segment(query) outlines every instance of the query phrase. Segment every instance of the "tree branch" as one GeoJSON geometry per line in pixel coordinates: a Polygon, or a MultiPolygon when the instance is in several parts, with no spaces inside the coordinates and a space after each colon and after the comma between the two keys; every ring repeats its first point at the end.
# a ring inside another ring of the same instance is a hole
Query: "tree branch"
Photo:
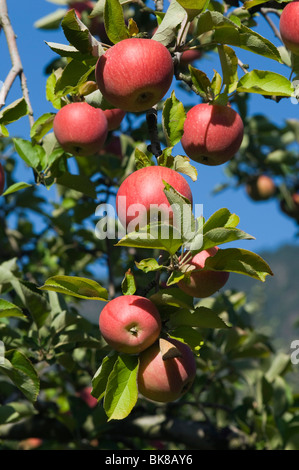
{"type": "Polygon", "coordinates": [[[17,45],[16,38],[14,31],[9,18],[6,0],[0,0],[0,23],[5,35],[11,60],[12,64],[12,67],[5,80],[0,92],[0,109],[5,105],[6,99],[9,92],[17,76],[21,77],[20,78],[21,87],[23,96],[27,104],[29,112],[29,118],[30,126],[32,126],[34,122],[33,116],[33,112],[29,97],[29,93],[25,76],[22,64],[17,45]]]}
{"type": "Polygon", "coordinates": [[[157,110],[155,106],[147,111],[146,116],[147,123],[150,137],[151,144],[148,147],[148,149],[156,158],[160,156],[162,153],[158,135],[157,120],[157,110]]]}

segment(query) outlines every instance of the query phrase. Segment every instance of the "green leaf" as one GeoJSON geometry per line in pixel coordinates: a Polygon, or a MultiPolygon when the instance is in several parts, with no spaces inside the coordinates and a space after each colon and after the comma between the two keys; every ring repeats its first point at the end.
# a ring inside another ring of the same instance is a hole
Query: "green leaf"
{"type": "Polygon", "coordinates": [[[123,246],[139,248],[156,249],[167,251],[173,256],[181,246],[183,242],[180,232],[173,227],[165,224],[153,223],[144,227],[143,227],[137,232],[131,232],[123,237],[115,246],[123,246]]]}
{"type": "Polygon", "coordinates": [[[26,318],[22,311],[19,307],[15,305],[10,302],[3,299],[0,299],[0,318],[7,317],[19,317],[26,318]]]}
{"type": "Polygon", "coordinates": [[[157,260],[154,258],[147,258],[149,259],[144,259],[139,262],[135,261],[136,267],[146,273],[163,269],[163,266],[159,264],[157,260]]]}
{"type": "Polygon", "coordinates": [[[238,58],[236,54],[233,49],[226,45],[218,46],[218,51],[222,69],[223,83],[225,84],[227,93],[233,93],[237,87],[238,81],[238,58]]]}
{"type": "Polygon", "coordinates": [[[168,146],[174,146],[180,141],[183,134],[184,128],[184,124],[186,117],[186,115],[183,104],[176,97],[173,90],[170,98],[166,99],[163,107],[162,114],[162,125],[168,146]]]}
{"type": "Polygon", "coordinates": [[[196,355],[199,355],[199,352],[204,343],[202,337],[201,333],[195,329],[189,326],[179,326],[170,332],[169,335],[170,337],[182,342],[188,345],[193,351],[196,355]]]}
{"type": "Polygon", "coordinates": [[[187,16],[186,11],[176,0],[172,0],[161,23],[153,36],[152,39],[160,42],[167,47],[172,44],[176,37],[177,33],[177,28],[181,26],[182,23],[187,16]]]}
{"type": "Polygon", "coordinates": [[[206,0],[177,0],[178,3],[185,9],[188,14],[188,18],[191,22],[203,9],[206,3],[206,0]]]}
{"type": "Polygon", "coordinates": [[[281,63],[281,58],[278,50],[271,42],[243,24],[238,25],[221,14],[220,12],[207,10],[199,16],[197,24],[196,34],[199,36],[206,32],[213,31],[213,34],[211,38],[212,43],[235,46],[277,61],[281,63]]]}
{"type": "MultiPolygon", "coordinates": [[[[66,172],[55,180],[57,184],[79,192],[94,199],[97,197],[95,185],[87,176],[83,175],[73,175],[67,172],[66,172]]],[[[62,155],[58,155],[58,157],[62,155]]]]}
{"type": "Polygon", "coordinates": [[[141,150],[137,147],[136,147],[134,155],[135,157],[136,168],[137,170],[147,166],[152,166],[152,163],[149,157],[141,150]]]}
{"type": "Polygon", "coordinates": [[[118,354],[114,350],[112,353],[105,357],[102,361],[101,365],[97,371],[92,379],[92,388],[91,395],[100,400],[104,396],[110,374],[112,371],[116,361],[118,358],[118,354]]]}
{"type": "Polygon", "coordinates": [[[188,66],[189,70],[191,79],[193,84],[198,91],[201,95],[209,96],[212,85],[208,77],[205,72],[196,68],[191,65],[188,66]]]}
{"type": "Polygon", "coordinates": [[[53,122],[55,117],[55,113],[45,113],[36,120],[31,128],[30,133],[30,135],[31,139],[37,142],[41,140],[43,136],[49,132],[52,128],[53,126],[53,122]]]}
{"type": "Polygon", "coordinates": [[[253,70],[245,74],[239,81],[237,87],[237,92],[255,93],[264,95],[275,96],[282,96],[291,97],[294,92],[294,88],[291,82],[285,77],[277,73],[269,71],[257,70],[253,70]]]}
{"type": "Polygon", "coordinates": [[[136,285],[134,276],[130,269],[125,273],[125,276],[121,284],[122,291],[123,295],[133,295],[136,291],[136,285]]]}
{"type": "Polygon", "coordinates": [[[13,140],[15,148],[18,154],[25,162],[29,167],[36,169],[43,166],[43,162],[45,158],[45,151],[40,145],[36,145],[29,141],[19,138],[14,138],[13,140]]]}
{"type": "Polygon", "coordinates": [[[5,126],[20,119],[22,117],[28,114],[29,112],[28,106],[24,98],[20,98],[4,108],[0,111],[0,122],[1,126],[5,126]]]}
{"type": "Polygon", "coordinates": [[[194,166],[190,164],[190,160],[189,157],[180,155],[176,155],[174,158],[172,169],[186,175],[190,177],[192,181],[196,181],[198,175],[197,170],[194,166]]]}
{"type": "Polygon", "coordinates": [[[206,250],[212,247],[227,243],[234,241],[243,240],[254,240],[255,238],[249,234],[237,228],[217,227],[219,228],[212,229],[205,233],[203,237],[203,242],[202,249],[206,250]]]}
{"type": "Polygon", "coordinates": [[[40,287],[41,290],[46,290],[58,292],[67,295],[85,299],[102,300],[108,300],[108,293],[106,289],[96,282],[92,280],[86,278],[71,276],[57,275],[59,276],[54,276],[48,279],[43,286],[40,287]]]}
{"type": "Polygon", "coordinates": [[[21,420],[27,418],[32,417],[36,412],[34,407],[31,403],[25,402],[27,403],[21,402],[14,402],[10,401],[8,405],[0,405],[0,425],[10,424],[21,420]]]}
{"type": "Polygon", "coordinates": [[[12,280],[11,283],[13,287],[25,308],[29,311],[34,321],[39,329],[43,325],[46,319],[50,313],[51,309],[47,296],[43,293],[39,291],[36,285],[30,282],[22,280],[12,280]]]}
{"type": "Polygon", "coordinates": [[[6,196],[13,193],[18,191],[32,186],[33,185],[23,182],[19,182],[12,185],[8,188],[6,190],[2,195],[2,196],[6,196]]]}
{"type": "Polygon", "coordinates": [[[89,63],[91,62],[91,63],[97,60],[96,57],[90,57],[92,56],[88,53],[83,53],[77,50],[74,46],[57,43],[50,42],[46,42],[46,43],[51,49],[54,52],[62,57],[70,58],[74,59],[78,61],[85,61],[89,63]]]}
{"type": "Polygon", "coordinates": [[[228,248],[226,249],[219,249],[213,257],[210,257],[206,260],[204,269],[209,270],[223,271],[232,272],[245,275],[264,282],[267,275],[273,275],[273,274],[270,268],[263,258],[256,254],[247,250],[234,248],[228,248]]]}
{"type": "Polygon", "coordinates": [[[113,420],[120,420],[125,418],[129,415],[136,403],[138,398],[137,377],[139,362],[139,356],[119,355],[109,376],[104,399],[104,409],[108,417],[108,421],[113,420]]]}
{"type": "Polygon", "coordinates": [[[88,53],[97,57],[99,54],[99,43],[90,33],[88,29],[81,20],[77,18],[76,14],[74,9],[70,9],[65,15],[61,23],[62,28],[65,36],[72,46],[73,45],[79,52],[86,54],[88,53]]]}
{"type": "Polygon", "coordinates": [[[171,314],[167,323],[167,325],[170,329],[175,328],[179,326],[188,326],[202,328],[220,329],[227,328],[231,327],[219,317],[216,312],[209,308],[203,306],[199,306],[194,310],[185,309],[181,309],[171,314]]]}
{"type": "Polygon", "coordinates": [[[172,287],[165,289],[161,289],[155,294],[151,295],[150,300],[154,302],[157,306],[168,306],[177,307],[191,309],[193,308],[193,299],[178,288],[174,287],[172,287]]]}
{"type": "Polygon", "coordinates": [[[218,210],[213,214],[209,217],[209,218],[204,224],[203,228],[203,232],[204,234],[212,229],[220,227],[236,227],[239,223],[239,217],[235,214],[231,214],[231,213],[228,209],[224,208],[218,210]]]}
{"type": "Polygon", "coordinates": [[[108,37],[112,43],[116,43],[122,40],[129,38],[129,33],[125,21],[122,7],[119,0],[105,0],[104,15],[104,19],[105,29],[108,37]]]}
{"type": "Polygon", "coordinates": [[[4,364],[0,364],[0,370],[7,375],[14,384],[25,396],[30,402],[36,401],[39,392],[40,384],[38,375],[35,369],[30,361],[24,354],[19,351],[13,349],[7,352],[4,360],[4,364]]]}
{"type": "Polygon", "coordinates": [[[65,15],[66,11],[65,9],[60,8],[55,11],[41,18],[34,23],[34,27],[38,29],[43,29],[47,30],[58,29],[60,26],[61,22],[65,15]]]}
{"type": "Polygon", "coordinates": [[[56,99],[64,96],[70,93],[76,94],[81,84],[85,82],[94,69],[95,67],[94,65],[90,66],[75,60],[71,60],[64,69],[61,75],[58,79],[56,83],[54,91],[56,99]]]}

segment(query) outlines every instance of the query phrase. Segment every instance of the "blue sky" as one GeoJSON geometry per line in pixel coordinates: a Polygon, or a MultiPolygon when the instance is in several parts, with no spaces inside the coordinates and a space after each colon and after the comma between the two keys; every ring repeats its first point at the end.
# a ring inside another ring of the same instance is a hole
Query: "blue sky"
{"type": "MultiPolygon", "coordinates": [[[[207,217],[220,208],[226,207],[240,217],[240,228],[254,236],[257,240],[234,243],[234,246],[249,249],[256,252],[275,249],[286,243],[297,243],[295,236],[297,228],[293,221],[279,211],[277,201],[254,203],[248,198],[243,189],[226,190],[218,195],[212,195],[212,191],[216,184],[227,181],[224,171],[225,166],[209,167],[195,163],[198,173],[198,180],[194,183],[189,179],[195,202],[204,204],[204,216],[207,217]]],[[[59,6],[44,0],[7,0],[9,13],[17,38],[17,42],[26,77],[35,119],[44,113],[55,111],[46,99],[45,92],[46,76],[44,72],[45,66],[56,56],[44,42],[47,41],[67,43],[61,31],[41,30],[34,29],[34,22],[45,15],[54,11],[59,6]]],[[[299,106],[292,104],[289,99],[284,99],[278,104],[257,95],[251,101],[250,114],[264,113],[275,123],[282,124],[285,119],[298,117],[299,106]]],[[[250,68],[269,69],[289,76],[289,69],[253,54],[238,50],[238,55],[244,63],[250,63],[250,68]]],[[[0,78],[3,82],[11,64],[3,31],[0,36],[1,63],[0,78]]],[[[27,117],[23,117],[20,121],[9,126],[11,137],[16,135],[29,139],[29,125],[27,117]]],[[[213,69],[218,67],[217,61],[215,62],[209,57],[202,60],[196,64],[211,78],[213,74],[213,69]]],[[[17,80],[7,99],[7,105],[21,96],[19,81],[17,80]]],[[[280,45],[265,22],[261,19],[264,28],[258,32],[271,40],[276,46],[280,45]]],[[[22,162],[19,172],[20,181],[31,181],[31,171],[25,168],[22,162]]],[[[182,154],[183,150],[179,144],[174,148],[175,154],[182,154]]],[[[191,102],[197,104],[198,100],[195,94],[191,102]]],[[[177,96],[183,101],[185,97],[178,92],[177,96]]],[[[52,194],[44,189],[51,198],[52,194]]]]}

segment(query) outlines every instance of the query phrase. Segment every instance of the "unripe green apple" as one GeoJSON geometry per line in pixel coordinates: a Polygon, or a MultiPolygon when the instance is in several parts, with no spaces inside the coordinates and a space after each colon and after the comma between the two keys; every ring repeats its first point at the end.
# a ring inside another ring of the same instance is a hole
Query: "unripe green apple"
{"type": "Polygon", "coordinates": [[[129,38],[121,41],[109,48],[98,60],[95,71],[97,84],[105,99],[114,106],[130,112],[142,112],[149,109],[160,101],[167,92],[171,85],[173,78],[174,69],[171,55],[166,47],[159,42],[151,39],[139,38],[129,38]]]}
{"type": "Polygon", "coordinates": [[[220,165],[231,159],[239,149],[243,139],[244,128],[242,119],[238,113],[229,106],[222,106],[214,104],[203,103],[193,106],[187,113],[184,124],[184,132],[181,141],[182,146],[188,157],[197,162],[210,166],[220,165]]]}
{"type": "Polygon", "coordinates": [[[87,102],[78,102],[68,104],[61,108],[57,113],[54,119],[53,126],[53,130],[56,138],[61,147],[67,152],[75,156],[87,156],[99,153],[105,142],[108,134],[108,130],[107,119],[104,113],[101,109],[92,107],[87,102]]]}
{"type": "Polygon", "coordinates": [[[196,270],[192,271],[190,275],[190,279],[183,279],[178,282],[178,287],[184,292],[193,297],[200,298],[205,298],[212,295],[225,285],[229,277],[229,272],[217,271],[203,270],[207,257],[215,256],[219,249],[218,247],[213,247],[198,253],[190,260],[189,264],[195,266],[196,270]]]}
{"type": "Polygon", "coordinates": [[[276,186],[272,178],[266,175],[259,175],[258,177],[251,181],[246,184],[246,191],[248,195],[252,200],[257,201],[262,201],[267,200],[274,196],[276,191],[276,186]]]}
{"type": "Polygon", "coordinates": [[[154,303],[147,298],[136,295],[123,295],[113,299],[106,304],[100,314],[99,321],[99,327],[102,335],[105,340],[111,347],[117,351],[130,354],[134,354],[139,353],[150,346],[156,341],[160,334],[161,328],[161,320],[159,312],[154,303]]]}
{"type": "Polygon", "coordinates": [[[121,123],[124,118],[126,113],[124,110],[118,108],[114,108],[112,109],[108,109],[104,110],[104,113],[107,119],[108,127],[108,131],[110,131],[115,130],[119,128],[121,123]]]}
{"type": "Polygon", "coordinates": [[[165,216],[167,222],[173,223],[173,213],[167,198],[163,190],[165,188],[163,180],[171,185],[177,191],[192,203],[192,192],[187,182],[183,176],[175,170],[163,166],[155,165],[144,167],[131,173],[122,183],[117,193],[116,202],[116,208],[119,219],[122,225],[130,231],[135,230],[134,221],[138,220],[139,227],[146,225],[148,223],[158,220],[160,215],[165,216]]]}
{"type": "Polygon", "coordinates": [[[292,52],[297,55],[299,55],[299,30],[298,26],[299,20],[299,1],[292,1],[285,6],[280,17],[279,27],[282,40],[288,50],[292,52]]]}
{"type": "Polygon", "coordinates": [[[168,341],[172,343],[180,352],[180,357],[171,357],[164,360],[158,341],[140,354],[140,360],[137,383],[138,383],[138,389],[141,395],[150,400],[158,402],[171,402],[176,400],[183,396],[190,388],[194,381],[196,373],[196,362],[192,351],[188,345],[169,337],[168,341]]]}

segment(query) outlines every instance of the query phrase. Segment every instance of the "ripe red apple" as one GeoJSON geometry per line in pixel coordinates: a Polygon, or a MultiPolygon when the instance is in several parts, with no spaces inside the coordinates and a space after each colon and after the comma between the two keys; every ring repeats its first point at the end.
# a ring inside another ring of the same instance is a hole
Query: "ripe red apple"
{"type": "Polygon", "coordinates": [[[188,345],[169,337],[168,341],[175,345],[181,354],[181,357],[174,357],[163,360],[162,354],[160,350],[159,342],[156,342],[140,354],[140,361],[137,381],[139,392],[147,399],[158,402],[171,402],[176,400],[183,396],[190,388],[193,384],[196,373],[196,362],[192,351],[188,345]]]}
{"type": "Polygon", "coordinates": [[[180,63],[184,65],[186,65],[190,64],[196,60],[198,60],[202,55],[201,51],[194,49],[184,50],[183,52],[180,59],[180,63]]]}
{"type": "Polygon", "coordinates": [[[157,41],[151,39],[141,38],[130,38],[121,41],[109,48],[98,60],[95,71],[97,84],[105,99],[114,106],[130,112],[140,112],[145,111],[159,102],[167,92],[171,85],[173,77],[174,70],[172,58],[170,53],[166,47],[157,41]]]}
{"type": "Polygon", "coordinates": [[[153,344],[159,336],[161,329],[161,320],[160,315],[154,303],[147,298],[136,295],[124,295],[115,298],[108,302],[100,313],[99,322],[99,326],[102,336],[111,347],[117,351],[130,354],[134,354],[139,353],[153,344]]]}
{"type": "Polygon", "coordinates": [[[171,224],[173,217],[173,213],[167,198],[163,190],[165,186],[163,180],[169,184],[192,203],[192,192],[187,182],[183,176],[176,171],[166,167],[157,165],[144,167],[130,174],[122,183],[117,193],[116,200],[116,208],[119,220],[123,226],[130,231],[136,229],[135,225],[138,223],[139,227],[159,219],[161,213],[167,217],[171,224]]]}
{"type": "Polygon", "coordinates": [[[0,196],[3,193],[5,185],[5,172],[2,164],[0,162],[0,196]]]}
{"type": "Polygon", "coordinates": [[[283,212],[287,215],[294,219],[299,220],[299,193],[293,193],[291,197],[291,201],[292,203],[290,207],[289,208],[286,202],[287,201],[282,200],[280,204],[280,207],[283,212]]]}
{"type": "Polygon", "coordinates": [[[97,404],[98,402],[96,398],[91,395],[92,387],[84,387],[83,389],[79,391],[79,397],[89,406],[87,407],[94,408],[97,404]]]}
{"type": "Polygon", "coordinates": [[[238,150],[242,142],[244,130],[243,122],[239,114],[229,106],[223,106],[205,103],[201,103],[191,108],[187,113],[184,125],[184,131],[181,142],[185,152],[194,161],[210,166],[220,165],[231,159],[238,150]]]}
{"type": "Polygon", "coordinates": [[[109,136],[103,148],[100,152],[101,156],[103,154],[111,154],[115,155],[121,159],[123,158],[123,154],[121,142],[120,137],[115,135],[109,136]]]}
{"type": "Polygon", "coordinates": [[[183,279],[178,282],[178,287],[184,292],[193,297],[200,298],[205,298],[212,295],[227,283],[229,276],[229,272],[215,271],[203,270],[207,258],[215,255],[219,249],[218,247],[213,247],[202,251],[196,254],[189,263],[190,264],[196,267],[196,271],[193,271],[190,276],[190,283],[188,279],[183,279]]]}
{"type": "Polygon", "coordinates": [[[279,27],[282,40],[288,50],[299,56],[299,31],[298,27],[299,17],[299,1],[292,1],[285,6],[280,17],[279,27]]]}
{"type": "Polygon", "coordinates": [[[108,131],[107,119],[103,111],[99,108],[95,108],[84,102],[77,102],[68,104],[61,108],[57,113],[54,119],[53,126],[54,133],[58,142],[65,151],[76,156],[87,156],[99,153],[105,142],[107,137],[108,131]]]}
{"type": "Polygon", "coordinates": [[[258,177],[251,181],[247,183],[246,187],[246,191],[248,195],[252,200],[257,201],[262,201],[267,200],[274,196],[276,191],[276,186],[272,178],[266,175],[259,175],[258,177]]]}
{"type": "Polygon", "coordinates": [[[115,129],[119,128],[121,123],[125,116],[126,112],[124,110],[117,108],[113,108],[115,109],[110,109],[104,110],[104,113],[107,119],[108,127],[108,131],[117,130],[115,129]]]}

